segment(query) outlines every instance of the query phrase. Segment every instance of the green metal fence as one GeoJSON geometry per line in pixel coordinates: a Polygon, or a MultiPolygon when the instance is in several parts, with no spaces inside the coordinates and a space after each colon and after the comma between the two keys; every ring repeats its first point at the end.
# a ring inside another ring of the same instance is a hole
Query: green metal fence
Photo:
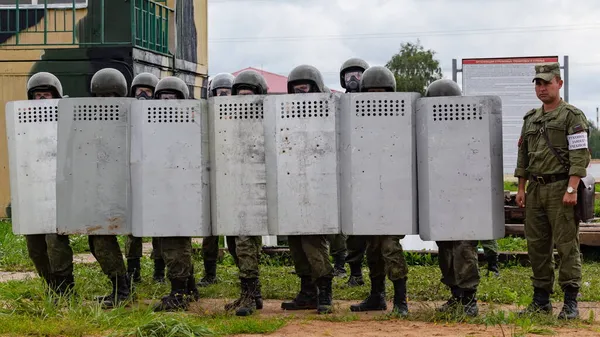
{"type": "Polygon", "coordinates": [[[108,2],[112,0],[88,0],[87,15],[80,20],[76,12],[86,7],[82,0],[67,0],[57,6],[57,1],[53,1],[50,5],[47,0],[38,0],[38,5],[31,5],[31,1],[16,0],[14,6],[0,6],[0,46],[32,46],[89,45],[131,45],[159,53],[168,54],[170,17],[174,10],[164,5],[165,0],[131,0],[127,2],[108,2]],[[116,11],[114,6],[120,6],[116,11]]]}

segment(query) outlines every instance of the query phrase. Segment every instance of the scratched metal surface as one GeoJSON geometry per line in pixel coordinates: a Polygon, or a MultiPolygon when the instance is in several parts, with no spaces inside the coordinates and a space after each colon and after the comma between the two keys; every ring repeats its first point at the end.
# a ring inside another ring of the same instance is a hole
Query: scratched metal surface
{"type": "Polygon", "coordinates": [[[56,233],[56,171],[58,99],[47,100],[15,101],[6,104],[6,120],[10,182],[13,232],[17,234],[39,234],[56,233]]]}
{"type": "Polygon", "coordinates": [[[419,234],[423,240],[484,240],[497,239],[504,236],[503,161],[502,126],[502,103],[498,96],[472,96],[470,97],[452,97],[422,98],[417,101],[416,119],[419,203],[419,234]]]}
{"type": "Polygon", "coordinates": [[[62,234],[119,235],[131,234],[130,197],[131,196],[129,166],[130,160],[129,127],[128,122],[131,103],[136,100],[128,98],[75,98],[60,100],[59,105],[57,172],[57,231],[62,234]]]}

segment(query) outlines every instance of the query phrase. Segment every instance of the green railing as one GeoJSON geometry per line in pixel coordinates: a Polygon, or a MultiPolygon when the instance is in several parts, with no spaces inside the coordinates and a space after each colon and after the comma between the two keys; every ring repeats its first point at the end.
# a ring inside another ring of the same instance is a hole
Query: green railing
{"type": "Polygon", "coordinates": [[[77,45],[85,46],[104,45],[131,45],[159,53],[168,54],[170,17],[174,10],[164,5],[165,0],[131,0],[127,2],[119,2],[108,0],[66,0],[61,5],[54,1],[50,4],[45,0],[37,0],[38,5],[25,4],[25,0],[16,0],[14,6],[0,6],[0,49],[4,46],[54,46],[77,45]],[[77,11],[87,7],[87,14],[83,16],[77,11]]]}

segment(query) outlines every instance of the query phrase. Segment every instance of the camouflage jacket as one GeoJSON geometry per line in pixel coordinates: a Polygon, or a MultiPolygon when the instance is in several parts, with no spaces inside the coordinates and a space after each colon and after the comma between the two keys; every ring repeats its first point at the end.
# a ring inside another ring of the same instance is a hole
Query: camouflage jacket
{"type": "Polygon", "coordinates": [[[529,179],[530,174],[539,175],[563,173],[567,173],[567,170],[560,162],[549,148],[541,131],[544,126],[549,139],[553,146],[565,162],[569,163],[568,175],[586,177],[586,168],[590,162],[589,152],[587,148],[569,150],[569,144],[568,135],[585,132],[589,135],[589,126],[584,113],[575,107],[561,100],[559,106],[552,111],[544,112],[542,107],[532,110],[525,114],[520,138],[518,144],[518,152],[517,165],[514,176],[529,179]]]}

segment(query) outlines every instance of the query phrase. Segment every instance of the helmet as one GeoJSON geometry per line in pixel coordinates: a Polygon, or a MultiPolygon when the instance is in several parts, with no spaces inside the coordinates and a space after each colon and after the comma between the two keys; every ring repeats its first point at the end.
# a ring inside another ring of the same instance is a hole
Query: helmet
{"type": "Polygon", "coordinates": [[[37,90],[43,90],[52,91],[54,98],[62,98],[63,94],[63,91],[61,83],[58,78],[54,75],[50,73],[46,72],[39,72],[30,77],[27,84],[27,91],[28,99],[33,99],[33,92],[37,90]]]}
{"type": "Polygon", "coordinates": [[[427,88],[425,93],[425,97],[430,97],[451,96],[462,96],[461,90],[457,83],[449,79],[438,79],[430,84],[427,88]]]}
{"type": "Polygon", "coordinates": [[[260,95],[266,94],[268,88],[267,83],[263,76],[258,72],[254,70],[244,70],[237,75],[233,83],[232,90],[232,95],[237,95],[238,89],[244,89],[244,87],[248,87],[253,90],[255,94],[260,95]]]}
{"type": "Polygon", "coordinates": [[[166,91],[173,91],[177,93],[179,99],[189,99],[189,90],[187,84],[182,80],[176,77],[172,76],[168,76],[160,80],[155,88],[155,92],[154,97],[158,99],[161,92],[166,91]]]}
{"type": "Polygon", "coordinates": [[[126,97],[128,90],[127,86],[127,82],[123,74],[119,71],[113,68],[105,68],[98,71],[93,75],[90,86],[90,90],[93,95],[106,94],[114,93],[119,97],[126,97]]]}
{"type": "Polygon", "coordinates": [[[369,64],[365,61],[359,58],[350,58],[343,63],[340,69],[340,83],[342,87],[342,88],[346,88],[346,85],[344,77],[346,71],[351,70],[354,68],[363,72],[367,69],[369,68],[369,64]]]}
{"type": "Polygon", "coordinates": [[[301,65],[296,67],[292,70],[288,76],[288,93],[290,94],[294,93],[293,88],[294,82],[300,82],[304,81],[311,82],[315,88],[313,88],[314,92],[324,92],[324,84],[322,76],[318,69],[310,65],[301,65]]]}
{"type": "Polygon", "coordinates": [[[223,88],[231,89],[234,83],[235,78],[232,74],[228,73],[219,73],[212,78],[210,83],[209,86],[209,90],[212,92],[214,89],[223,88]]]}
{"type": "Polygon", "coordinates": [[[361,78],[360,87],[361,92],[369,91],[367,89],[384,89],[389,92],[396,92],[396,82],[394,74],[387,68],[382,66],[372,66],[366,70],[363,74],[361,78]]]}
{"type": "Polygon", "coordinates": [[[137,75],[134,78],[131,85],[130,95],[133,97],[135,94],[137,87],[141,86],[142,87],[146,87],[150,88],[154,90],[159,80],[156,76],[150,73],[145,72],[137,75]]]}

